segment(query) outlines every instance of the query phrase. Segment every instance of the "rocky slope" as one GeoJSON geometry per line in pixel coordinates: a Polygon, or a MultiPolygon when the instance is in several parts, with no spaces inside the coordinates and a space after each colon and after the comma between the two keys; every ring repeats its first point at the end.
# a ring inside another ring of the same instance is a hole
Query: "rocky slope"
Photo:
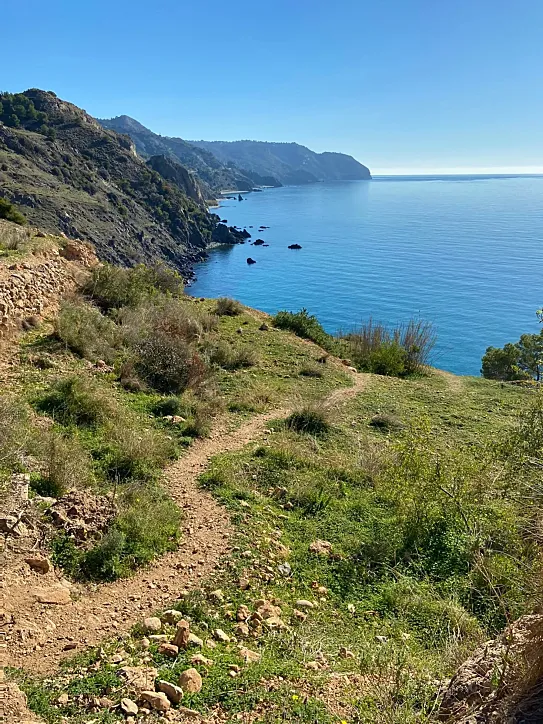
{"type": "Polygon", "coordinates": [[[93,243],[100,258],[127,266],[140,262],[154,263],[161,261],[189,275],[191,264],[205,256],[205,249],[212,239],[218,218],[207,213],[200,188],[190,173],[180,167],[155,159],[148,164],[139,158],[130,139],[105,129],[86,112],[60,99],[53,93],[33,89],[21,94],[0,94],[0,194],[18,205],[31,223],[47,231],[85,240],[93,243]],[[157,172],[158,167],[166,173],[168,181],[157,172]]]}
{"type": "Polygon", "coordinates": [[[280,185],[276,179],[269,179],[265,181],[257,175],[248,174],[235,166],[221,162],[214,154],[205,149],[199,148],[180,138],[159,136],[129,116],[124,115],[115,118],[98,120],[104,127],[129,136],[134,143],[138,154],[144,158],[159,155],[173,159],[185,166],[196,174],[203,185],[208,198],[212,198],[216,193],[222,190],[230,190],[249,191],[256,185],[280,185]]]}
{"type": "Polygon", "coordinates": [[[369,169],[350,156],[344,154],[327,152],[318,154],[303,146],[295,143],[275,143],[243,140],[234,142],[214,141],[191,141],[196,147],[212,152],[223,164],[233,163],[251,173],[277,178],[283,184],[299,184],[337,180],[360,180],[372,178],[369,169]]]}

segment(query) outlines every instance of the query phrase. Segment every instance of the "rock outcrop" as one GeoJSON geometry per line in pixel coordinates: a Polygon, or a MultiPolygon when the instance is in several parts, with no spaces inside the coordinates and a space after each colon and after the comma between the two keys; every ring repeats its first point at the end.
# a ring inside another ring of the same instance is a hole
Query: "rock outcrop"
{"type": "Polygon", "coordinates": [[[487,642],[461,666],[444,693],[439,711],[439,720],[452,724],[531,724],[543,721],[543,614],[523,616],[504,631],[498,638],[487,642]]]}

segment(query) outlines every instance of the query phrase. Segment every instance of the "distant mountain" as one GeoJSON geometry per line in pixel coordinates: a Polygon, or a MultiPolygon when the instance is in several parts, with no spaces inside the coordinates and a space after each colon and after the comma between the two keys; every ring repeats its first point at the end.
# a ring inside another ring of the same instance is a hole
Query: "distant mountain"
{"type": "Polygon", "coordinates": [[[207,246],[219,236],[222,241],[235,241],[234,232],[217,223],[218,217],[207,213],[199,185],[192,174],[174,160],[155,155],[147,163],[138,156],[130,138],[106,129],[83,110],[58,98],[54,93],[33,89],[18,94],[0,93],[0,195],[18,205],[31,223],[45,230],[93,242],[101,259],[128,265],[140,262],[154,263],[162,261],[189,275],[192,263],[205,257],[207,246]]]}
{"type": "Polygon", "coordinates": [[[245,140],[232,142],[216,141],[190,141],[194,146],[212,153],[224,164],[233,163],[247,172],[277,178],[283,185],[312,183],[319,181],[371,179],[370,170],[349,155],[328,152],[316,153],[305,147],[296,143],[277,143],[245,140]]]}
{"type": "Polygon", "coordinates": [[[161,136],[153,132],[134,119],[125,115],[109,119],[98,119],[103,127],[130,136],[134,143],[138,154],[146,159],[153,156],[161,156],[172,158],[195,173],[203,184],[203,189],[208,199],[213,198],[221,190],[249,191],[256,185],[280,185],[276,179],[263,179],[257,174],[247,174],[234,164],[220,161],[212,152],[194,145],[180,138],[161,136]]]}

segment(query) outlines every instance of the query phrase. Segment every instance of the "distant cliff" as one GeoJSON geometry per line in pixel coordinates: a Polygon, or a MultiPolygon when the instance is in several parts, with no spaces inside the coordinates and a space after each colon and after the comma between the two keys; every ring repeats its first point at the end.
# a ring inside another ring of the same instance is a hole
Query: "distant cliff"
{"type": "Polygon", "coordinates": [[[153,132],[134,119],[124,115],[110,119],[99,119],[103,127],[130,136],[135,145],[138,154],[145,159],[154,156],[161,156],[175,160],[196,174],[202,185],[207,198],[212,198],[218,192],[222,190],[250,191],[255,185],[280,185],[276,179],[270,178],[263,179],[257,174],[247,174],[235,165],[220,161],[212,152],[194,145],[180,138],[161,136],[153,132]]]}
{"type": "Polygon", "coordinates": [[[60,99],[53,93],[33,89],[19,94],[0,93],[0,195],[18,205],[31,223],[47,231],[92,242],[100,258],[120,264],[132,265],[139,262],[154,263],[162,261],[189,275],[192,263],[205,257],[207,247],[219,233],[228,242],[238,241],[227,229],[216,229],[218,217],[207,213],[199,185],[188,171],[172,160],[152,157],[147,165],[137,154],[130,138],[106,129],[83,110],[60,99]]]}
{"type": "Polygon", "coordinates": [[[311,183],[319,181],[371,179],[370,170],[349,155],[328,152],[316,153],[305,147],[296,143],[278,143],[244,140],[231,142],[217,141],[190,141],[194,146],[212,153],[224,164],[234,163],[238,167],[261,176],[272,176],[285,185],[311,183]]]}

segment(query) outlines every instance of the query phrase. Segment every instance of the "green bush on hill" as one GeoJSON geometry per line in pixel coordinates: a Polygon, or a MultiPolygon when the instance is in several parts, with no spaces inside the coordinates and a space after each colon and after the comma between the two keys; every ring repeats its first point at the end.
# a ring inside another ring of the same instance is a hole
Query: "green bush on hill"
{"type": "Polygon", "coordinates": [[[19,225],[25,225],[27,220],[24,215],[20,212],[17,209],[13,204],[6,199],[0,196],[0,219],[4,219],[10,221],[19,225]]]}
{"type": "Polygon", "coordinates": [[[307,309],[304,308],[298,312],[280,311],[273,317],[272,322],[275,327],[293,332],[298,336],[312,341],[325,349],[330,350],[334,348],[334,338],[326,332],[318,320],[317,317],[308,313],[307,309]]]}

